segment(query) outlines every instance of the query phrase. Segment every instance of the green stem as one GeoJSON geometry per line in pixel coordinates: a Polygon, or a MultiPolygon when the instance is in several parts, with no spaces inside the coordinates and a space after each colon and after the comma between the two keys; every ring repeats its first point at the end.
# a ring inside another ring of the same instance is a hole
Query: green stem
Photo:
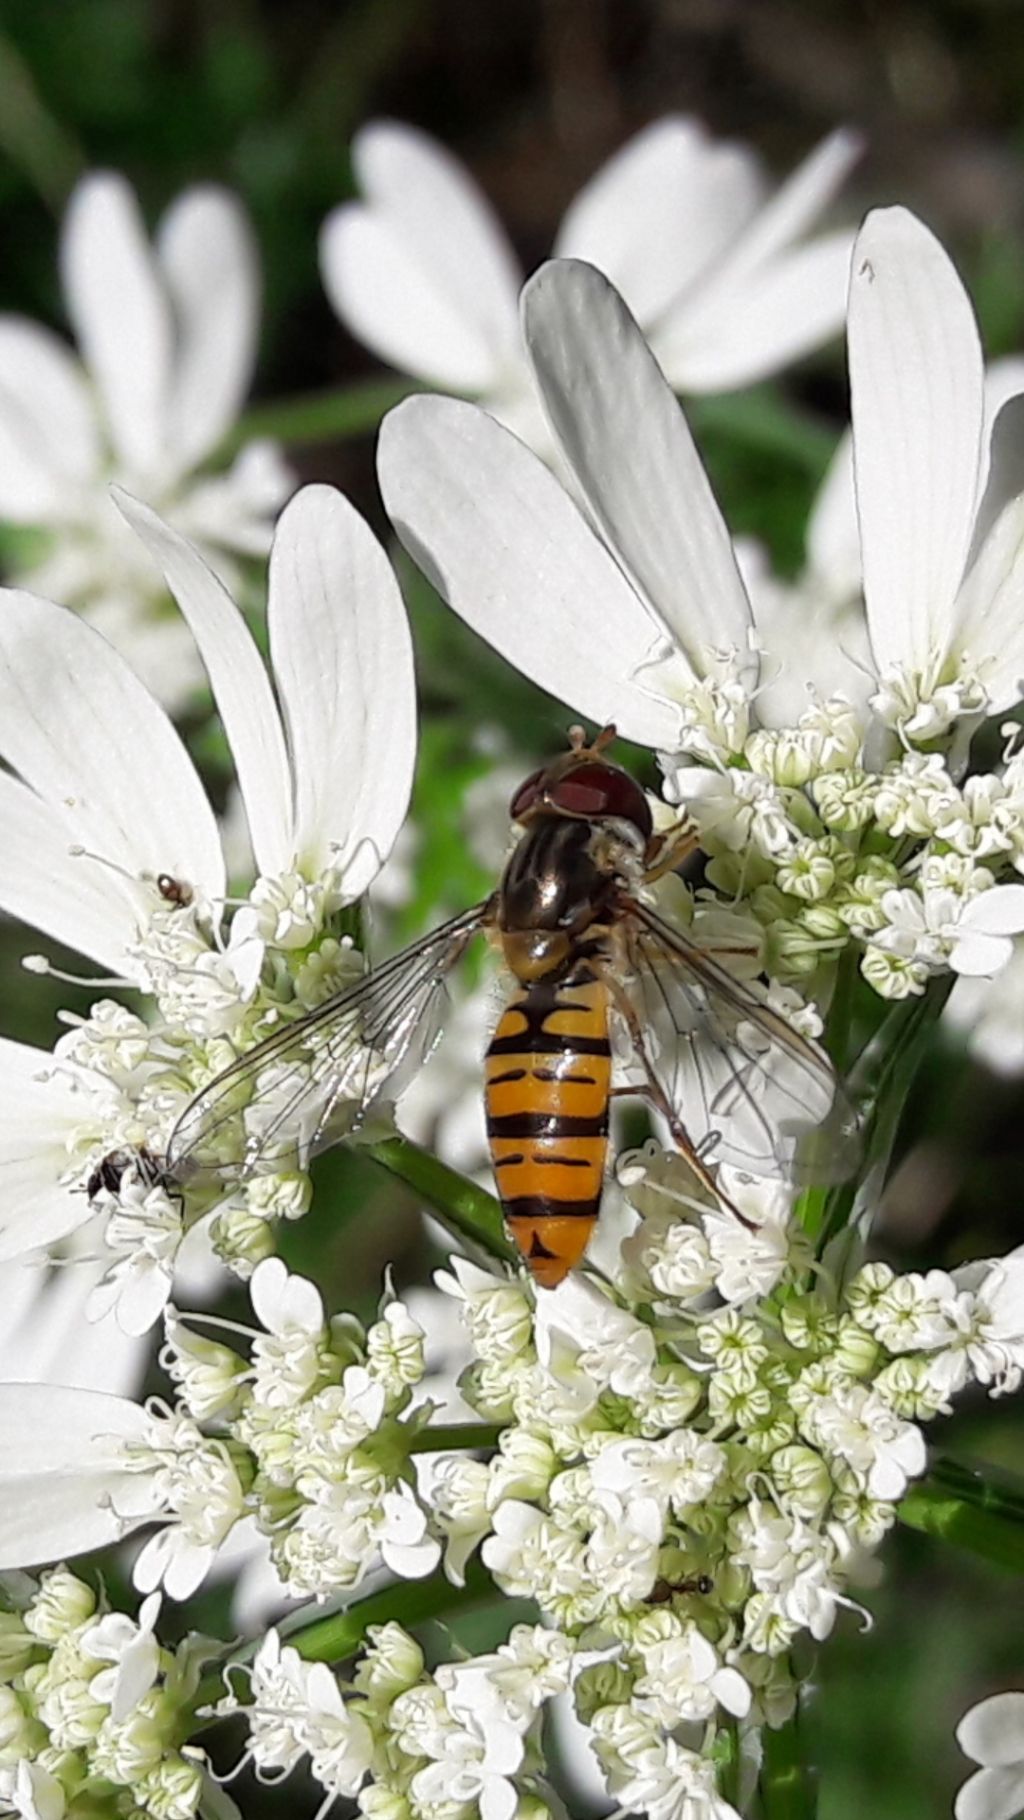
{"type": "Polygon", "coordinates": [[[814,1820],[817,1812],[817,1775],[807,1760],[802,1746],[800,1709],[786,1725],[776,1729],[765,1728],[761,1734],[764,1753],[759,1785],[764,1820],[814,1820]]]}
{"type": "Polygon", "coordinates": [[[409,1454],[418,1454],[431,1452],[469,1450],[494,1450],[504,1427],[501,1423],[464,1423],[428,1427],[417,1433],[410,1443],[409,1454]]]}
{"type": "Polygon", "coordinates": [[[410,1186],[427,1201],[445,1228],[457,1241],[485,1254],[488,1258],[512,1263],[517,1254],[505,1235],[501,1207],[496,1198],[410,1140],[397,1135],[365,1146],[363,1152],[410,1186]]]}
{"type": "Polygon", "coordinates": [[[935,1457],[926,1475],[910,1487],[898,1509],[899,1520],[906,1526],[951,1543],[981,1557],[1005,1571],[1024,1574],[1024,1482],[1000,1470],[986,1467],[982,1471],[944,1455],[935,1457]]]}
{"type": "Polygon", "coordinates": [[[254,438],[272,438],[284,444],[313,444],[360,436],[374,430],[387,412],[412,393],[430,390],[425,384],[409,380],[370,378],[341,389],[271,401],[252,406],[239,419],[218,451],[219,460],[227,460],[254,438]]]}

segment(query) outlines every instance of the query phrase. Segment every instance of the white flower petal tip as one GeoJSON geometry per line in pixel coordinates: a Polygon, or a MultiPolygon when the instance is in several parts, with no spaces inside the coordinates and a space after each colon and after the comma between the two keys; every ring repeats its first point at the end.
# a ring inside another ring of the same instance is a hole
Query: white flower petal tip
{"type": "Polygon", "coordinates": [[[415,763],[417,728],[412,642],[402,596],[391,564],[369,526],[344,496],[326,485],[303,487],[284,510],[277,528],[270,560],[268,622],[272,665],[283,713],[294,776],[296,861],[315,874],[333,864],[341,871],[345,902],[352,902],[365,891],[390,852],[407,813],[415,763]]]}
{"type": "Polygon", "coordinates": [[[897,669],[933,685],[955,641],[955,605],[972,540],[981,474],[984,409],[982,350],[972,307],[951,261],[930,231],[905,208],[873,210],[857,238],[852,258],[848,331],[856,481],[869,635],[879,675],[897,669]]]}
{"type": "Polygon", "coordinates": [[[524,288],[522,303],[524,334],[540,392],[554,431],[606,541],[697,678],[707,673],[713,652],[725,651],[748,664],[752,613],[729,536],[680,407],[625,303],[609,280],[584,261],[555,260],[542,267],[524,288]]]}
{"type": "Polygon", "coordinates": [[[956,926],[955,943],[949,963],[956,973],[967,976],[991,976],[999,972],[1009,961],[1013,952],[1013,937],[1024,932],[1024,884],[995,886],[980,893],[963,908],[956,926]]]}
{"type": "Polygon", "coordinates": [[[637,672],[656,655],[663,642],[658,626],[556,478],[533,453],[482,409],[455,400],[421,397],[408,399],[385,417],[378,444],[378,476],[388,514],[405,549],[450,606],[510,662],[597,725],[613,721],[623,736],[654,747],[673,746],[681,726],[678,707],[635,681],[637,672]]]}
{"type": "Polygon", "coordinates": [[[142,1439],[147,1423],[146,1411],[132,1401],[103,1393],[38,1385],[10,1384],[0,1387],[0,1486],[0,1568],[17,1568],[37,1565],[108,1545],[147,1519],[148,1507],[130,1518],[117,1512],[118,1500],[126,1511],[139,1496],[138,1477],[126,1468],[122,1442],[142,1439]]]}
{"type": "Polygon", "coordinates": [[[327,218],[321,233],[320,256],[324,286],[336,312],[349,329],[391,365],[457,391],[484,392],[496,386],[517,356],[516,300],[520,278],[514,256],[483,195],[455,159],[430,136],[398,122],[371,122],[355,136],[352,162],[364,201],[342,206],[327,218]]]}

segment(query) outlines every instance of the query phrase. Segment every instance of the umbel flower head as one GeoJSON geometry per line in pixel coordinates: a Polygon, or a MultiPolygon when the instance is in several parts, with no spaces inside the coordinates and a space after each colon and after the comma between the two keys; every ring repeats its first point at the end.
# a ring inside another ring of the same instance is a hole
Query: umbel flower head
{"type": "Polygon", "coordinates": [[[130,657],[145,681],[170,708],[181,704],[203,673],[184,625],[171,613],[145,554],[110,501],[112,480],[155,507],[199,544],[229,586],[240,578],[240,559],[267,554],[274,517],[295,484],[273,444],[251,442],[222,476],[197,473],[234,425],[246,395],[256,357],[260,283],[256,252],[243,208],[233,195],[210,184],[184,191],[164,216],[151,246],[130,185],[115,173],[96,172],[83,179],[70,199],[61,232],[60,267],[66,309],[78,343],[78,359],[54,333],[26,319],[0,315],[0,519],[46,532],[47,553],[13,578],[35,591],[83,611],[130,657]]]}
{"type": "MultiPolygon", "coordinates": [[[[96,1307],[115,1299],[128,1331],[144,1331],[166,1301],[183,1232],[217,1203],[208,1186],[170,1191],[153,1160],[162,1156],[173,1121],[195,1089],[267,1030],[319,1002],[362,965],[342,931],[341,913],[365,892],[390,850],[406,812],[415,752],[415,713],[409,633],[396,581],[376,540],[346,500],[326,487],[309,487],[296,496],[281,518],[271,555],[268,612],[272,680],[238,609],[193,546],[144,507],[122,497],[123,509],[160,563],[196,639],[232,750],[257,874],[250,896],[229,923],[225,909],[226,875],[216,820],[193,765],[166,715],[107,641],[78,615],[20,592],[0,595],[0,752],[11,770],[0,774],[0,833],[7,855],[0,886],[2,908],[100,964],[109,980],[145,994],[145,1017],[106,995],[70,1024],[52,1056],[23,1044],[0,1042],[0,1256],[14,1257],[44,1249],[101,1213],[108,1273],[96,1307]]],[[[308,1206],[308,1183],[292,1164],[222,1206],[215,1237],[223,1254],[247,1269],[269,1248],[270,1218],[298,1216],[308,1206]]]]}
{"type": "MultiPolygon", "coordinates": [[[[595,175],[570,205],[555,239],[554,256],[586,259],[613,280],[641,325],[674,389],[695,393],[731,390],[766,376],[820,344],[842,325],[851,235],[844,229],[807,238],[861,150],[857,135],[843,130],[829,136],[772,196],[756,156],[746,146],[713,140],[693,117],[668,115],[638,133],[595,175]]],[[[363,127],[353,143],[353,163],[363,200],[344,204],[328,217],[321,236],[321,265],[327,292],[345,326],[392,365],[445,388],[478,397],[490,412],[546,453],[551,445],[523,353],[517,310],[521,273],[501,226],[468,175],[443,148],[417,129],[381,120],[363,127]]]]}

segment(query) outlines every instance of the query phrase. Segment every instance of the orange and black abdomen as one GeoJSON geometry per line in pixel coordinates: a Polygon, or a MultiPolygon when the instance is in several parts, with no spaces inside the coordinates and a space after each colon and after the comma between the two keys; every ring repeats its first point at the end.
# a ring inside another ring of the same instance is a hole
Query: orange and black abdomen
{"type": "Polygon", "coordinates": [[[607,1149],[611,1068],[606,985],[583,963],[567,981],[540,980],[518,988],[501,1018],[487,1054],[485,1096],[490,1151],[506,1221],[538,1284],[554,1288],[582,1257],[599,1211],[607,1149]]]}

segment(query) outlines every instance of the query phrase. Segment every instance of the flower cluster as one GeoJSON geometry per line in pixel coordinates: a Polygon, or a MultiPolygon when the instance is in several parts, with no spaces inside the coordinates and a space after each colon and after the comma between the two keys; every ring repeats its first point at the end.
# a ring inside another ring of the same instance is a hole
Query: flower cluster
{"type": "Polygon", "coordinates": [[[247,1755],[261,1773],[287,1773],[306,1755],[313,1778],[331,1795],[358,1795],[359,1809],[368,1816],[405,1811],[418,1816],[452,1808],[490,1820],[511,1820],[516,1813],[549,1811],[536,1782],[544,1763],[540,1747],[540,1720],[547,1701],[568,1689],[579,1659],[570,1642],[556,1630],[517,1624],[496,1652],[442,1664],[427,1674],[421,1649],[399,1624],[392,1622],[369,1630],[368,1644],[350,1682],[341,1686],[323,1665],[308,1665],[271,1630],[254,1660],[245,1710],[250,1728],[247,1755]]]}
{"type": "Polygon", "coordinates": [[[208,1639],[192,1636],[171,1651],[161,1646],[154,1633],[161,1600],[157,1594],[144,1601],[136,1620],[99,1602],[89,1586],[63,1566],[34,1581],[20,1575],[15,1596],[7,1596],[0,1607],[0,1810],[28,1820],[60,1820],[78,1799],[114,1797],[121,1812],[143,1812],[168,1820],[192,1820],[207,1787],[204,1752],[186,1744],[201,1668],[215,1650],[208,1639]]]}
{"type": "MultiPolygon", "coordinates": [[[[104,996],[60,1038],[52,1055],[9,1042],[0,1046],[10,1123],[0,1135],[0,1182],[17,1181],[0,1211],[1,1254],[12,1257],[58,1241],[90,1221],[109,1268],[92,1301],[96,1315],[115,1302],[125,1331],[141,1333],[160,1316],[184,1235],[209,1215],[218,1253],[244,1274],[273,1248],[272,1222],[301,1216],[310,1202],[305,1165],[331,1114],[344,1128],[344,1069],[319,1070],[315,1040],[239,1085],[201,1155],[172,1179],[162,1165],[171,1129],[194,1093],[240,1055],[316,1006],[363,970],[346,911],[373,881],[395,838],[407,807],[415,748],[411,653],[401,596],[385,556],[357,514],[330,488],[302,490],[281,517],[271,561],[269,618],[276,693],[240,613],[192,546],[145,508],[121,496],[124,512],[163,567],[195,634],[232,745],[254,858],[255,885],[228,917],[225,861],[214,815],[190,758],[164,715],[123,661],[85,621],[43,601],[9,593],[0,610],[0,751],[19,775],[0,778],[0,822],[10,843],[0,898],[6,908],[116,971],[110,982],[145,994],[144,1015],[104,996]],[[352,700],[377,694],[386,672],[389,701],[353,717],[352,700]],[[250,1180],[235,1187],[257,1148],[262,1165],[250,1180]],[[330,685],[322,687],[324,653],[333,654],[330,685]],[[98,723],[92,701],[104,701],[110,719],[98,723]],[[345,685],[333,685],[344,652],[345,685]]],[[[353,1060],[351,1101],[361,1101],[366,1083],[365,1053],[353,1060]]]]}
{"type": "Polygon", "coordinates": [[[440,1559],[409,1460],[431,1407],[410,1411],[412,1392],[424,1375],[422,1332],[399,1300],[385,1298],[378,1321],[365,1330],[352,1315],[327,1320],[316,1287],[269,1257],[253,1271],[249,1292],[262,1329],[251,1330],[248,1358],[220,1340],[196,1333],[172,1308],[166,1316],[162,1361],[179,1394],[173,1406],[154,1398],[144,1407],[121,1397],[39,1386],[8,1387],[2,1421],[38,1424],[48,1438],[47,1464],[9,1462],[28,1513],[10,1511],[0,1525],[2,1558],[53,1559],[155,1524],[134,1565],[134,1582],[145,1593],[162,1586],[173,1599],[187,1599],[203,1579],[236,1526],[248,1517],[266,1540],[281,1589],[295,1597],[322,1599],[356,1585],[382,1560],[394,1575],[422,1578],[440,1559]],[[44,1521],[31,1513],[46,1484],[50,1499],[44,1521]]]}

